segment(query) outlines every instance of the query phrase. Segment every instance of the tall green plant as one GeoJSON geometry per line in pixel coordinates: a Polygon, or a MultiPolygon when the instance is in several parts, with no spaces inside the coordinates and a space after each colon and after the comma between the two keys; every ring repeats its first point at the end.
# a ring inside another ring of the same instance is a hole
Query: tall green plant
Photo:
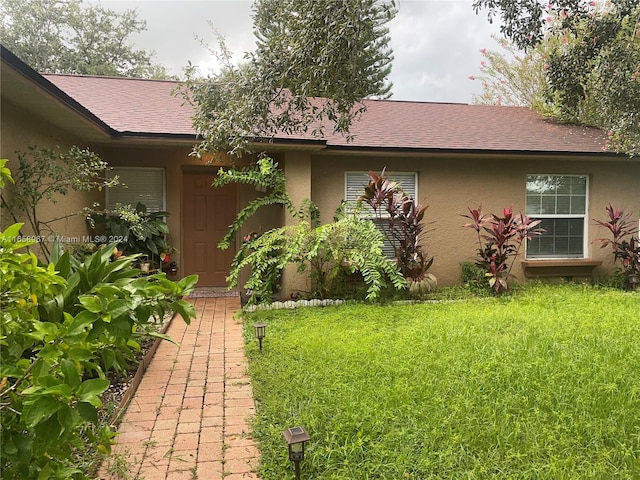
{"type": "Polygon", "coordinates": [[[277,204],[284,205],[294,217],[297,213],[286,189],[286,179],[283,171],[278,168],[278,163],[268,156],[261,156],[256,163],[240,169],[234,168],[220,169],[217,177],[213,183],[213,187],[221,187],[233,183],[248,184],[265,191],[265,194],[253,200],[239,212],[224,238],[220,241],[218,247],[222,249],[229,248],[244,223],[262,207],[277,204]]]}
{"type": "Polygon", "coordinates": [[[139,333],[155,334],[149,326],[168,311],[179,312],[187,323],[195,314],[192,305],[180,298],[188,294],[197,280],[194,275],[175,283],[162,276],[138,277],[139,270],[132,267],[133,257],[111,258],[115,245],[104,246],[81,263],[56,248],[52,252],[52,263],[42,267],[33,253],[24,251],[29,242],[14,242],[22,226],[16,223],[0,234],[0,420],[2,431],[2,448],[0,452],[0,468],[4,478],[37,479],[86,479],[89,473],[75,464],[77,452],[92,449],[105,453],[109,451],[114,435],[109,425],[99,423],[98,410],[102,403],[99,396],[110,386],[105,374],[108,370],[124,370],[133,352],[139,350],[139,333]]]}
{"type": "Polygon", "coordinates": [[[283,227],[269,231],[254,239],[247,241],[235,257],[228,280],[229,286],[233,287],[238,284],[240,271],[246,267],[250,267],[250,276],[244,287],[250,292],[248,304],[271,301],[274,290],[274,286],[282,271],[289,264],[296,264],[300,272],[310,270],[317,294],[323,297],[331,296],[334,282],[339,272],[343,269],[350,273],[361,273],[367,288],[367,300],[377,300],[382,288],[389,283],[396,289],[406,288],[406,283],[395,263],[384,256],[382,249],[383,242],[382,235],[371,221],[363,221],[353,216],[346,216],[333,223],[322,225],[314,228],[306,221],[301,221],[296,227],[283,227]]]}

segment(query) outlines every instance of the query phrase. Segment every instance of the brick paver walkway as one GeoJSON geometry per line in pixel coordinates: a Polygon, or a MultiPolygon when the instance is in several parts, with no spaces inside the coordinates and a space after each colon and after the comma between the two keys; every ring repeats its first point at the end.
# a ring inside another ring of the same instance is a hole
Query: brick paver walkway
{"type": "MultiPolygon", "coordinates": [[[[240,309],[239,297],[225,298],[200,298],[192,300],[198,316],[187,326],[178,316],[173,320],[167,332],[180,346],[164,341],[159,347],[147,371],[122,420],[114,452],[128,459],[129,478],[152,480],[166,479],[173,480],[185,479],[220,480],[259,479],[255,472],[259,453],[249,434],[248,418],[255,412],[251,384],[246,373],[241,322],[233,319],[233,313],[240,309]]],[[[106,474],[100,478],[113,480],[118,476],[106,474]]]]}

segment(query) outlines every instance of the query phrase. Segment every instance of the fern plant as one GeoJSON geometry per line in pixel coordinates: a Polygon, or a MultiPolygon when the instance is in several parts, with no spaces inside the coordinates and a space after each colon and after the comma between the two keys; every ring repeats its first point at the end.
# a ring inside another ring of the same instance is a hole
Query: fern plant
{"type": "Polygon", "coordinates": [[[235,258],[227,281],[231,289],[238,285],[240,271],[246,267],[250,267],[250,275],[244,287],[249,292],[248,305],[271,301],[276,289],[282,270],[289,264],[297,264],[299,273],[309,270],[315,287],[315,294],[325,299],[332,294],[336,279],[340,272],[360,273],[367,287],[366,299],[372,301],[377,299],[383,287],[390,284],[398,290],[406,288],[406,282],[396,263],[384,256],[382,248],[384,238],[371,221],[364,221],[354,216],[346,216],[332,223],[314,227],[307,221],[302,221],[296,226],[283,227],[266,232],[260,236],[245,242],[235,258]]]}
{"type": "Polygon", "coordinates": [[[229,248],[244,223],[262,207],[277,204],[284,205],[292,215],[296,216],[295,208],[286,190],[286,181],[284,172],[278,168],[278,163],[268,156],[262,156],[256,163],[241,169],[220,169],[217,177],[213,183],[213,187],[221,187],[233,183],[249,184],[265,191],[265,195],[258,197],[247,204],[237,215],[223,239],[219,242],[218,247],[223,250],[229,248]]]}

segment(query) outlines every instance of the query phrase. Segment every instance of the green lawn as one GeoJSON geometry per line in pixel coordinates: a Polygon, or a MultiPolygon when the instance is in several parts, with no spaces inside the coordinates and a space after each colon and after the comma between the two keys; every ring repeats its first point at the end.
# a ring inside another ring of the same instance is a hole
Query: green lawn
{"type": "Polygon", "coordinates": [[[457,302],[396,306],[368,306],[358,305],[259,312],[246,317],[247,352],[257,404],[254,432],[262,452],[260,475],[265,480],[294,478],[281,431],[302,424],[312,436],[302,468],[302,479],[472,479],[495,478],[532,479],[640,479],[640,294],[591,288],[587,286],[538,286],[528,287],[508,298],[471,299],[457,302]],[[251,325],[256,321],[268,322],[263,354],[259,353],[251,325]]]}

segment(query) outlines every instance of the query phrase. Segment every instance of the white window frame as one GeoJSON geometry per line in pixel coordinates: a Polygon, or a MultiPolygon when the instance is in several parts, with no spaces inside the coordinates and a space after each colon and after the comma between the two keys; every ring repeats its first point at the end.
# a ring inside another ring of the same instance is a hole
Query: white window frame
{"type": "MultiPolygon", "coordinates": [[[[123,167],[117,166],[108,171],[108,177],[112,179],[115,175],[120,177],[120,183],[126,185],[126,188],[135,188],[132,179],[138,176],[142,176],[146,173],[154,172],[156,174],[160,173],[161,183],[159,187],[161,199],[160,200],[160,208],[156,207],[150,206],[143,202],[149,209],[149,212],[166,211],[166,173],[164,168],[160,167],[123,167]]],[[[106,193],[105,200],[107,209],[113,209],[116,203],[129,204],[132,202],[123,202],[112,197],[117,197],[117,193],[125,189],[120,185],[106,189],[106,193]]],[[[135,201],[132,206],[134,209],[138,201],[135,201]]]]}
{"type": "MultiPolygon", "coordinates": [[[[352,208],[359,198],[364,192],[364,187],[369,183],[369,171],[361,171],[345,171],[344,178],[344,199],[348,204],[348,208],[352,208]],[[349,176],[356,176],[362,177],[362,185],[358,187],[357,194],[349,189],[349,176]]],[[[401,176],[407,179],[413,176],[413,192],[409,191],[404,191],[407,195],[416,199],[418,198],[418,172],[392,172],[388,174],[391,180],[397,181],[403,187],[401,180],[393,180],[397,177],[401,176]]],[[[362,209],[357,212],[359,218],[365,218],[373,221],[378,219],[372,208],[367,204],[363,202],[362,209]]],[[[387,240],[385,235],[383,250],[386,256],[392,259],[395,255],[393,247],[387,240]]],[[[380,211],[380,221],[388,217],[387,211],[380,211]]],[[[378,226],[379,230],[382,227],[378,226]]]]}
{"type": "Polygon", "coordinates": [[[526,215],[533,219],[565,219],[578,218],[583,220],[583,237],[582,256],[569,255],[561,256],[531,256],[527,250],[528,245],[528,241],[525,241],[525,258],[531,260],[551,260],[574,259],[581,259],[588,258],[588,249],[589,227],[588,222],[589,202],[590,180],[589,175],[583,174],[558,174],[536,173],[528,173],[525,178],[525,209],[528,208],[526,183],[529,176],[569,177],[578,177],[585,178],[585,201],[583,214],[546,214],[530,213],[526,210],[526,215]]]}

